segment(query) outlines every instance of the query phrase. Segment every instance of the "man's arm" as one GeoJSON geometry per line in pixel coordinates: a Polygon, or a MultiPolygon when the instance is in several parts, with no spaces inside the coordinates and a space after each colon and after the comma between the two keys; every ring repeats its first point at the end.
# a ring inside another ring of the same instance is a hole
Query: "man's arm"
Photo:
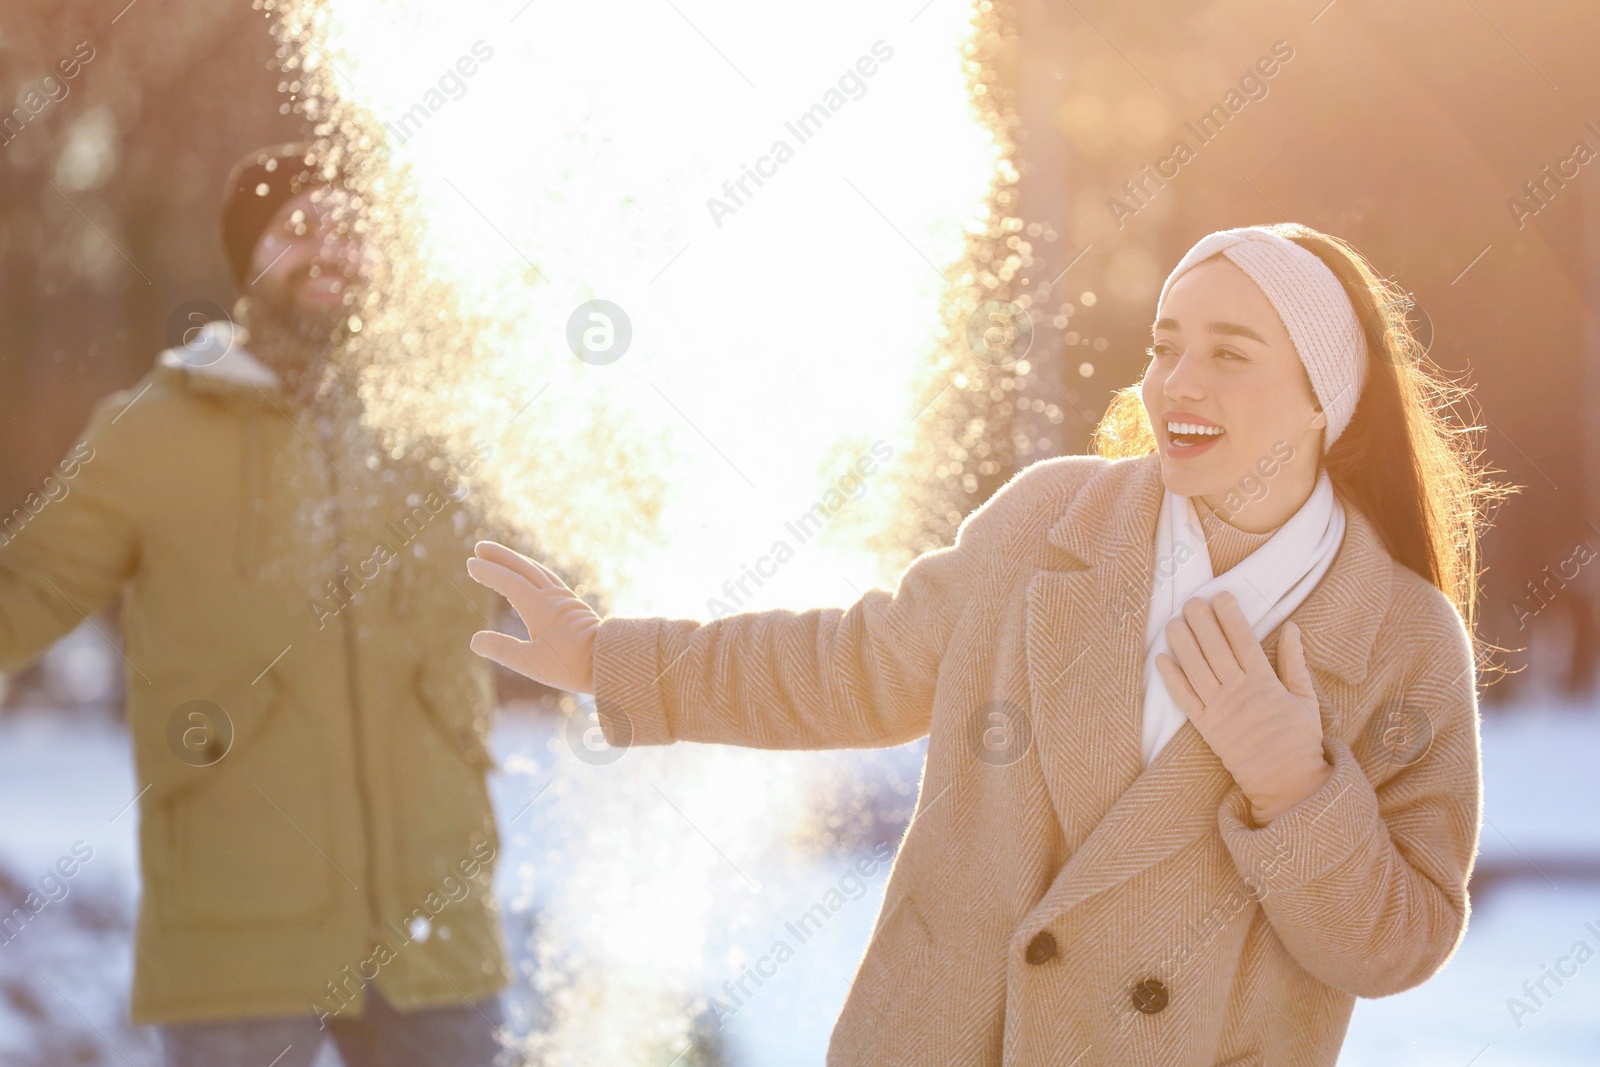
{"type": "Polygon", "coordinates": [[[43,481],[15,509],[0,517],[0,670],[21,667],[106,604],[134,573],[138,555],[137,528],[127,508],[122,476],[130,462],[127,426],[116,423],[134,395],[126,390],[103,399],[95,408],[83,435],[43,481]]]}

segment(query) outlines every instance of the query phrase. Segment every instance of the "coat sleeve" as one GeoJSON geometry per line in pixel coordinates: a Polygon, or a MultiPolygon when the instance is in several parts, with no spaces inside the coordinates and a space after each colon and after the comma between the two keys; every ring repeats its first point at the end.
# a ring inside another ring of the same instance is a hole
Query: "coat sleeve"
{"type": "Polygon", "coordinates": [[[0,540],[0,670],[21,667],[108,603],[134,572],[138,553],[137,527],[128,510],[123,482],[130,459],[127,423],[115,425],[134,395],[124,390],[98,403],[80,440],[37,489],[4,519],[0,540]]]}
{"type": "Polygon", "coordinates": [[[1011,525],[1020,474],[962,522],[954,544],[921,555],[901,575],[894,592],[871,588],[851,607],[745,612],[705,623],[661,618],[607,618],[601,622],[595,641],[595,712],[609,744],[616,746],[695,741],[774,749],[885,747],[909,742],[929,732],[936,682],[955,624],[974,590],[979,569],[1011,525]]]}
{"type": "Polygon", "coordinates": [[[1430,732],[1403,753],[1374,752],[1372,760],[1408,761],[1375,787],[1345,739],[1326,737],[1323,749],[1335,770],[1320,790],[1259,829],[1250,821],[1249,802],[1235,785],[1219,810],[1219,828],[1240,872],[1259,894],[1260,904],[1279,939],[1302,967],[1324,983],[1358,997],[1382,997],[1413,988],[1434,975],[1450,957],[1465,931],[1469,913],[1467,889],[1478,846],[1482,800],[1476,680],[1468,632],[1451,609],[1448,621],[1419,625],[1417,636],[1430,655],[1426,673],[1406,687],[1400,703],[1374,713],[1391,719],[1395,710],[1430,732]]]}

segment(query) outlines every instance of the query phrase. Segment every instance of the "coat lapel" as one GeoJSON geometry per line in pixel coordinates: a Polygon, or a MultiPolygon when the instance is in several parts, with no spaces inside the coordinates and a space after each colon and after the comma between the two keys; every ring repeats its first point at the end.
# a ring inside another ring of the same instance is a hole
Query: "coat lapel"
{"type": "Polygon", "coordinates": [[[1155,518],[1163,490],[1154,456],[1110,465],[1085,483],[1047,534],[1053,555],[1032,577],[1028,585],[1026,649],[1039,754],[1068,848],[1075,851],[1140,773],[1138,713],[1140,703],[1145,621],[1153,567],[1155,518]]]}
{"type": "MultiPolygon", "coordinates": [[[[1129,879],[1216,827],[1217,811],[1234,780],[1192,723],[1186,721],[1145,769],[1140,766],[1140,717],[1143,701],[1144,635],[1155,559],[1154,532],[1163,490],[1157,456],[1110,464],[1084,484],[1048,532],[1052,556],[1029,580],[1027,600],[1027,654],[1038,755],[1070,855],[1035,914],[1048,917],[1129,879]]],[[[1388,592],[1389,558],[1369,521],[1346,501],[1347,529],[1341,552],[1323,580],[1291,616],[1302,629],[1307,661],[1322,700],[1325,732],[1339,737],[1365,671],[1388,592]]],[[[1275,663],[1276,631],[1265,644],[1275,663]]]]}

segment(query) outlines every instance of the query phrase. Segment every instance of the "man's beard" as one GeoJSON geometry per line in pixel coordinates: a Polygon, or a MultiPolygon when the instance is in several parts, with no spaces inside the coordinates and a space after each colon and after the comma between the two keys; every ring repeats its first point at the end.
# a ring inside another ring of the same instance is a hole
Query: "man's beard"
{"type": "Polygon", "coordinates": [[[289,285],[262,293],[252,303],[248,320],[251,350],[282,379],[287,390],[307,401],[320,391],[319,386],[327,378],[335,353],[349,338],[349,308],[343,305],[305,305],[296,300],[292,294],[300,279],[296,278],[289,285]]]}

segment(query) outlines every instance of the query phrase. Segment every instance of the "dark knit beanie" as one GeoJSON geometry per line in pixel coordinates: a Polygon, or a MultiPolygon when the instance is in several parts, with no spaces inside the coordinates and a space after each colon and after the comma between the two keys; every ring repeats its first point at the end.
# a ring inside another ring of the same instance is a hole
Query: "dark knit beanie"
{"type": "Polygon", "coordinates": [[[250,262],[255,245],[277,212],[285,202],[309,188],[331,184],[339,179],[338,172],[331,180],[322,176],[322,165],[308,142],[294,142],[263,148],[247,154],[234,165],[226,183],[221,223],[222,241],[229,265],[240,291],[248,285],[250,262]]]}

